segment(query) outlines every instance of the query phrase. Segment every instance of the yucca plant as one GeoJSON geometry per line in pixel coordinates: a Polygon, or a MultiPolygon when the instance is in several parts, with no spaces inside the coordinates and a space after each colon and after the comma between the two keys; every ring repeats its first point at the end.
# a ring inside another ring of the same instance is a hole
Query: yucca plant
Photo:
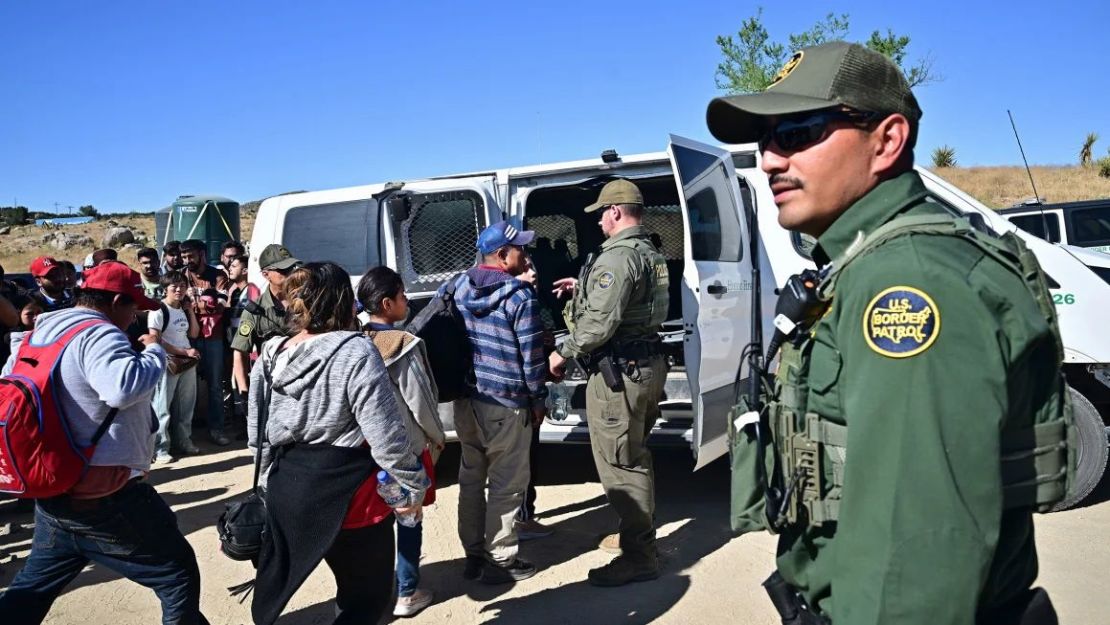
{"type": "Polygon", "coordinates": [[[1080,165],[1084,167],[1090,167],[1094,165],[1093,157],[1093,147],[1098,139],[1097,133],[1091,132],[1086,137],[1079,153],[1079,157],[1080,165]]]}
{"type": "Polygon", "coordinates": [[[948,168],[957,166],[956,155],[955,149],[949,146],[945,145],[935,148],[932,154],[933,167],[937,168],[948,168]]]}

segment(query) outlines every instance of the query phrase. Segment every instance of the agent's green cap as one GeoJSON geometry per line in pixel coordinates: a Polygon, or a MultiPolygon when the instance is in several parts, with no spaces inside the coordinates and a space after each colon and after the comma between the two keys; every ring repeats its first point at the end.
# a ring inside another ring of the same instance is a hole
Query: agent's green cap
{"type": "Polygon", "coordinates": [[[609,182],[602,188],[597,201],[585,207],[584,212],[591,213],[602,207],[618,204],[636,204],[643,205],[643,195],[635,184],[625,179],[616,179],[609,182]]]}
{"type": "Polygon", "coordinates": [[[764,129],[765,117],[809,112],[834,107],[847,107],[860,111],[888,114],[900,113],[915,123],[921,118],[922,112],[900,68],[887,57],[858,44],[836,41],[800,50],[793,55],[765,91],[755,94],[720,97],[710,101],[707,112],[707,125],[714,137],[725,143],[744,143],[756,141],[764,129]]]}
{"type": "Polygon", "coordinates": [[[294,257],[286,247],[276,244],[272,244],[265,247],[259,257],[259,264],[262,270],[272,270],[283,271],[291,269],[301,264],[301,261],[294,257]]]}

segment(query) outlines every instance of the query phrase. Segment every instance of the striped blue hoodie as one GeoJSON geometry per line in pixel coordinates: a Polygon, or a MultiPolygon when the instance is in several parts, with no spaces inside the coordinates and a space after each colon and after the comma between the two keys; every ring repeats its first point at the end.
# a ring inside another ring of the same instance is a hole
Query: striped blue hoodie
{"type": "Polygon", "coordinates": [[[473,397],[478,400],[514,408],[526,408],[542,402],[547,396],[546,381],[547,365],[543,348],[543,326],[539,313],[539,304],[532,286],[501,270],[479,265],[467,271],[456,290],[455,299],[466,325],[473,348],[473,362],[476,380],[473,397]]]}

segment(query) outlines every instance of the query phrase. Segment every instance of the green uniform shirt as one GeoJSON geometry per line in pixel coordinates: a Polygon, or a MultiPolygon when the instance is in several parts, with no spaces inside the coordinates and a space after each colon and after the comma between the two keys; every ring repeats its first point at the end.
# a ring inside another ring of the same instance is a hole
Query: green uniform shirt
{"type": "Polygon", "coordinates": [[[249,353],[256,347],[260,347],[264,341],[277,336],[284,336],[288,334],[285,322],[285,310],[280,301],[273,298],[270,287],[266,286],[257,304],[262,310],[262,314],[258,315],[248,310],[244,310],[240,319],[239,328],[231,343],[231,348],[238,351],[249,353]]]}
{"type": "Polygon", "coordinates": [[[602,244],[600,253],[592,263],[584,267],[570,307],[566,316],[571,333],[559,349],[560,354],[568,359],[588,354],[602,347],[611,340],[656,339],[667,312],[669,278],[665,258],[650,241],[650,233],[645,226],[632,226],[609,238],[602,244]]]}
{"type": "MultiPolygon", "coordinates": [[[[818,527],[787,527],[777,549],[780,573],[836,624],[973,624],[977,613],[998,607],[1030,587],[1038,572],[1030,508],[1003,510],[1000,468],[1000,430],[1027,427],[1062,415],[1063,390],[1054,334],[1023,281],[971,242],[955,237],[911,234],[894,239],[856,259],[842,271],[830,310],[814,328],[808,379],[808,409],[847,427],[847,449],[838,521],[818,527]]],[[[820,266],[839,257],[857,238],[899,215],[945,211],[938,203],[926,201],[927,192],[917,173],[906,173],[882,183],[851,207],[820,237],[813,256],[820,266]]]]}

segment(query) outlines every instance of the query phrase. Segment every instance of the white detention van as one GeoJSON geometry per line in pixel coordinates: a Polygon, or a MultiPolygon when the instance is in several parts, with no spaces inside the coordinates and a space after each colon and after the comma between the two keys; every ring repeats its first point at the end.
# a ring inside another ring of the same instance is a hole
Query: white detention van
{"type": "MultiPolygon", "coordinates": [[[[262,202],[251,240],[251,280],[261,284],[256,255],[269,243],[282,243],[302,260],[331,260],[348,269],[354,282],[370,267],[384,263],[402,274],[415,309],[449,277],[474,265],[476,236],[484,226],[506,217],[517,217],[538,234],[532,253],[541,281],[538,291],[549,324],[562,333],[561,305],[549,296],[552,280],[576,275],[588,252],[596,251],[603,239],[596,217],[582,212],[606,182],[617,176],[634,180],[645,196],[645,222],[668,261],[671,279],[670,308],[663,334],[671,367],[662,404],[663,419],[653,427],[652,443],[690,445],[700,467],[726,453],[727,414],[734,401],[742,348],[750,342],[751,263],[761,264],[763,326],[769,330],[776,289],[791,275],[811,265],[803,239],[779,227],[772,197],[754,145],[715,147],[672,135],[667,151],[621,157],[610,150],[594,159],[279,196],[262,202]],[[760,259],[748,258],[750,222],[755,218],[761,236],[760,259]]],[[[1069,383],[1078,391],[1077,411],[1084,422],[1081,461],[1093,489],[1106,463],[1106,437],[1096,405],[1106,413],[1110,400],[1110,332],[1105,331],[1106,306],[1110,301],[1110,256],[1059,246],[1019,231],[1049,276],[1066,347],[1065,368],[1069,383]]],[[[544,442],[583,442],[587,440],[583,374],[572,369],[562,383],[550,385],[549,416],[540,431],[544,442]]],[[[954,213],[977,213],[996,231],[1016,230],[1013,224],[925,169],[919,171],[936,200],[954,213]]],[[[453,427],[445,405],[445,426],[453,427]]]]}

